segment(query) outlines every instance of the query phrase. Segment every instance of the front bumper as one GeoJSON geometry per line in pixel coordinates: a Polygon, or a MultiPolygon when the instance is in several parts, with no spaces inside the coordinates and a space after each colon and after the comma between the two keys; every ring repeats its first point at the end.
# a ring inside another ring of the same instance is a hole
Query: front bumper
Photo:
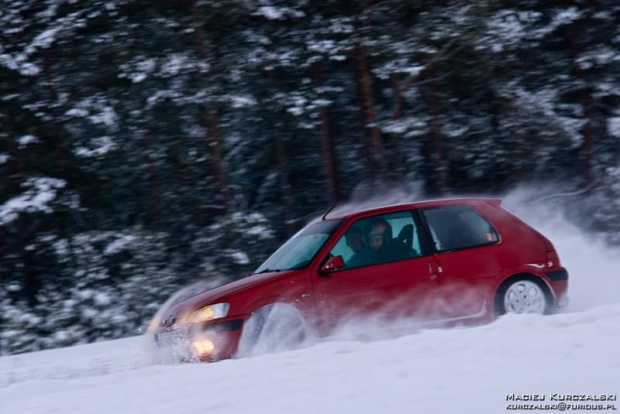
{"type": "Polygon", "coordinates": [[[163,362],[210,362],[233,357],[236,353],[244,321],[241,317],[227,320],[167,328],[162,328],[154,334],[154,338],[159,358],[163,362]]]}

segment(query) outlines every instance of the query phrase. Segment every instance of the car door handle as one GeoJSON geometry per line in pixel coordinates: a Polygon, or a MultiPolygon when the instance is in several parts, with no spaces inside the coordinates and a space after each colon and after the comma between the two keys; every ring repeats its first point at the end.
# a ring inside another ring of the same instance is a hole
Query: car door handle
{"type": "Polygon", "coordinates": [[[435,262],[431,262],[430,264],[429,262],[429,272],[434,275],[438,274],[443,273],[443,269],[442,266],[435,262]]]}

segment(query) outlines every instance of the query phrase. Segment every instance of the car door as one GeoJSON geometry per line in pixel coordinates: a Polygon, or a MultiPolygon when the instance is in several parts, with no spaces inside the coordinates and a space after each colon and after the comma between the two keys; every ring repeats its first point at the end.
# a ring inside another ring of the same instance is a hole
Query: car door
{"type": "Polygon", "coordinates": [[[317,273],[313,279],[317,310],[322,314],[325,322],[332,326],[344,320],[378,316],[391,318],[416,315],[437,286],[435,260],[429,247],[423,239],[419,219],[413,217],[410,210],[362,218],[352,223],[327,257],[342,256],[345,266],[335,271],[323,274],[317,273]],[[379,260],[359,259],[353,249],[357,242],[352,238],[362,233],[364,248],[368,248],[372,224],[382,221],[389,224],[391,233],[389,243],[393,250],[385,250],[386,254],[383,259],[371,250],[367,251],[370,257],[379,257],[379,260]]]}
{"type": "Polygon", "coordinates": [[[443,205],[419,210],[422,220],[429,232],[434,244],[436,262],[438,267],[438,282],[437,299],[435,303],[435,315],[444,319],[482,316],[492,303],[488,303],[489,286],[501,270],[499,236],[495,228],[477,209],[469,205],[443,205]]]}

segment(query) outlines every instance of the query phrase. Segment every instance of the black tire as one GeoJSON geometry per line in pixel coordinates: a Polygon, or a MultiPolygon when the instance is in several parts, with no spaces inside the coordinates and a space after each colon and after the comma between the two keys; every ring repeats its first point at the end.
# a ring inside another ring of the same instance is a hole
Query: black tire
{"type": "Polygon", "coordinates": [[[507,313],[514,313],[518,314],[525,313],[537,313],[547,315],[553,313],[553,297],[545,283],[536,276],[528,275],[518,275],[507,280],[502,284],[495,295],[494,304],[494,317],[496,318],[507,313]],[[506,303],[512,302],[511,310],[506,308],[506,303]],[[531,294],[528,299],[528,288],[531,294]],[[527,306],[531,301],[532,307],[527,306]],[[524,303],[520,304],[521,300],[524,303]]]}
{"type": "Polygon", "coordinates": [[[278,352],[299,348],[310,344],[314,339],[312,332],[302,315],[293,306],[285,304],[272,304],[259,309],[252,315],[244,325],[238,348],[237,357],[243,357],[278,352]]]}

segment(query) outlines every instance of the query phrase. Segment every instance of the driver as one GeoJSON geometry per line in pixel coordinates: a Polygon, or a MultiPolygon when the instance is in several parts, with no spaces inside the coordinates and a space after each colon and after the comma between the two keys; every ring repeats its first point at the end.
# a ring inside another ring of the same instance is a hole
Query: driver
{"type": "Polygon", "coordinates": [[[363,266],[368,264],[368,260],[371,255],[368,246],[363,239],[362,228],[353,226],[345,234],[347,246],[353,251],[353,254],[349,260],[347,260],[347,266],[348,268],[363,266]]]}
{"type": "Polygon", "coordinates": [[[392,229],[390,224],[383,218],[373,218],[367,224],[364,232],[366,241],[371,251],[371,259],[369,264],[376,264],[391,261],[392,245],[392,229]]]}

